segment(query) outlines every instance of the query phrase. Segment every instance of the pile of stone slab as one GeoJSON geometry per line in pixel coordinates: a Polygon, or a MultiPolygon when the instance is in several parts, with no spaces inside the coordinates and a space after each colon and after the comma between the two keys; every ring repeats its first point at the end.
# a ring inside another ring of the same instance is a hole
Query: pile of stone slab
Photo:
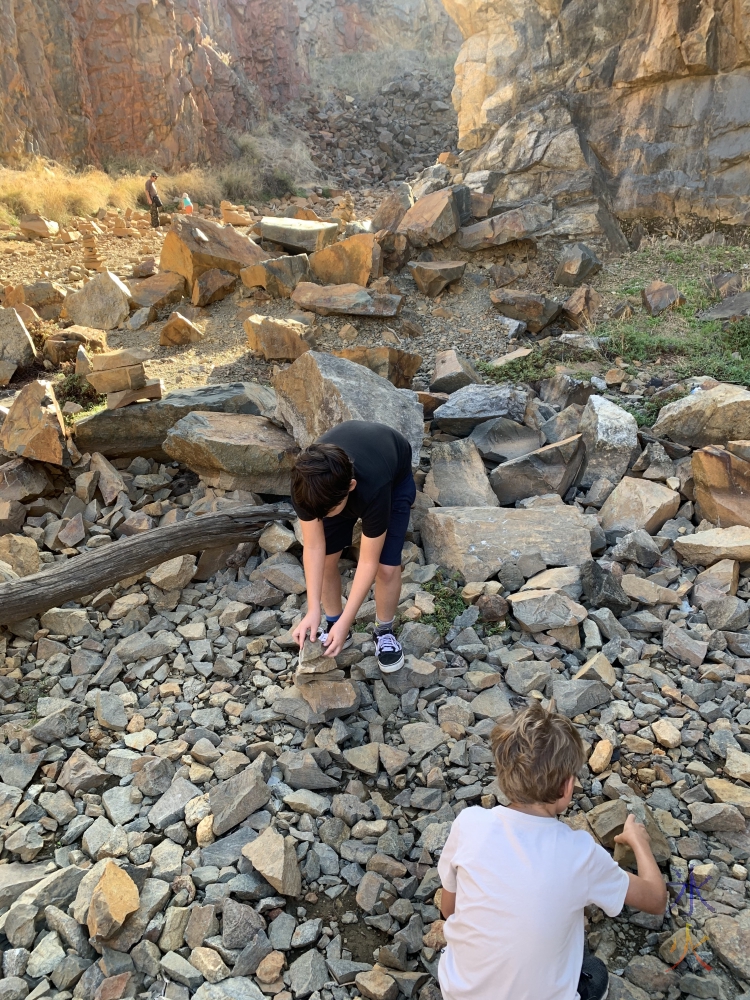
{"type": "MultiPolygon", "coordinates": [[[[163,385],[160,379],[147,379],[144,362],[150,359],[149,352],[132,348],[90,355],[90,369],[86,374],[86,380],[99,393],[106,396],[107,410],[114,410],[142,401],[162,399],[163,385]]],[[[84,349],[80,347],[77,368],[83,368],[81,355],[85,355],[84,349]]]]}

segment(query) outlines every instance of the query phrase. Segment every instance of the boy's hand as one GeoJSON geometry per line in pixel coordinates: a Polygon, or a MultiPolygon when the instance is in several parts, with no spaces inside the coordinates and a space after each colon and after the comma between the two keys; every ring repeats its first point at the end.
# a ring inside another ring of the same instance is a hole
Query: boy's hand
{"type": "Polygon", "coordinates": [[[328,639],[324,647],[325,651],[324,655],[327,657],[334,657],[339,654],[342,650],[348,634],[349,630],[348,626],[342,625],[342,621],[338,620],[331,628],[328,634],[328,639]]]}
{"type": "Polygon", "coordinates": [[[634,850],[638,847],[647,848],[650,852],[650,839],[645,826],[637,821],[633,814],[629,814],[626,820],[623,831],[621,834],[615,836],[615,842],[629,846],[634,850]]]}
{"type": "Polygon", "coordinates": [[[317,641],[317,633],[320,622],[320,611],[310,610],[294,630],[293,637],[301,649],[309,632],[311,641],[317,641]]]}

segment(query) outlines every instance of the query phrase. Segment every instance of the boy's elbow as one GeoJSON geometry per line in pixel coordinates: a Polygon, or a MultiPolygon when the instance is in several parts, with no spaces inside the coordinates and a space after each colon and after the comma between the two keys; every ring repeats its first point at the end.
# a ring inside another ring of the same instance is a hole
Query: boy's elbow
{"type": "Polygon", "coordinates": [[[668,894],[666,885],[662,884],[662,886],[654,892],[654,898],[651,905],[645,911],[651,914],[659,916],[664,914],[668,900],[668,894]]]}

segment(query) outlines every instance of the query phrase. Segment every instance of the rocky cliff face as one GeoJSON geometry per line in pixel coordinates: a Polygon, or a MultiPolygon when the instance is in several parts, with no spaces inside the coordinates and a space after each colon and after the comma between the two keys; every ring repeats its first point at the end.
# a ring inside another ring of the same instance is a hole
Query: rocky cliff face
{"type": "Polygon", "coordinates": [[[553,205],[561,233],[582,207],[608,203],[619,217],[696,215],[735,224],[750,222],[747,164],[750,147],[750,0],[441,0],[465,36],[457,64],[454,102],[458,110],[462,164],[473,186],[495,193],[498,203],[512,205],[538,199],[553,205]]]}
{"type": "Polygon", "coordinates": [[[206,161],[228,147],[227,130],[245,130],[262,103],[280,103],[295,96],[303,75],[297,59],[298,16],[291,0],[59,0],[0,0],[0,159],[10,160],[32,147],[53,158],[83,162],[146,157],[163,168],[206,161]]]}
{"type": "Polygon", "coordinates": [[[456,53],[461,42],[461,34],[438,0],[294,0],[300,20],[299,44],[302,59],[331,57],[338,54],[377,50],[388,47],[456,53]]]}

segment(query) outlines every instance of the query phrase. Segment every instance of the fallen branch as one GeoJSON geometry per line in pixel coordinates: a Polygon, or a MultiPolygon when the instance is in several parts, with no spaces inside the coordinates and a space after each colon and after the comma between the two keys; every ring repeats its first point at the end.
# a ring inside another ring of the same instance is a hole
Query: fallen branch
{"type": "Polygon", "coordinates": [[[140,574],[153,566],[181,555],[247,541],[260,533],[266,525],[274,520],[293,517],[293,510],[286,503],[255,506],[247,504],[215,513],[191,518],[169,526],[157,528],[69,560],[50,570],[0,585],[0,625],[18,621],[83,596],[95,593],[128,577],[140,574]]]}

